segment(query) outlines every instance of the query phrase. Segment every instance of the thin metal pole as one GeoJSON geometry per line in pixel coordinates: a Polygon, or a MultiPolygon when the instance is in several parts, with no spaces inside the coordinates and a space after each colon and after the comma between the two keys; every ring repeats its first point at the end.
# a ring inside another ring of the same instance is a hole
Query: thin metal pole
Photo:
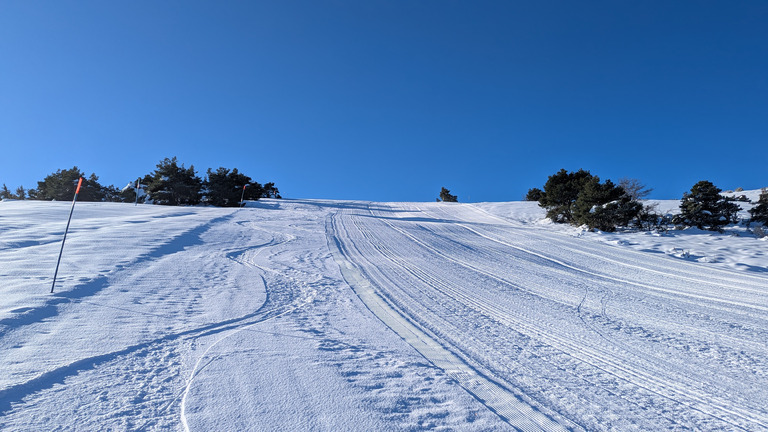
{"type": "Polygon", "coordinates": [[[59,267],[63,252],[64,246],[66,239],[72,216],[75,205],[83,179],[80,176],[74,198],[72,204],[62,243],[56,267],[50,292],[53,293],[59,267]]]}

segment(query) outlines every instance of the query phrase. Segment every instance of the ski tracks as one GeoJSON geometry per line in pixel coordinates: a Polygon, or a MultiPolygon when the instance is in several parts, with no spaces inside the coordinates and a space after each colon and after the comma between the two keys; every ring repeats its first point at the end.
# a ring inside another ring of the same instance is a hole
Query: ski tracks
{"type": "Polygon", "coordinates": [[[442,370],[514,428],[526,431],[550,431],[565,430],[575,427],[571,422],[565,422],[567,427],[520,399],[506,387],[495,381],[456,355],[452,350],[440,343],[438,337],[425,328],[421,327],[414,323],[407,313],[389,301],[374,287],[354,260],[360,260],[362,256],[351,249],[355,247],[348,234],[342,234],[337,214],[330,216],[327,226],[329,245],[342,271],[344,277],[366,306],[389,327],[426,358],[442,370]]]}
{"type": "Polygon", "coordinates": [[[282,273],[269,267],[257,264],[256,259],[267,247],[274,247],[296,239],[287,235],[285,239],[279,240],[274,239],[256,248],[250,248],[227,255],[230,259],[243,265],[257,269],[262,273],[260,277],[268,298],[255,314],[259,316],[241,323],[226,332],[210,344],[197,359],[189,374],[181,397],[180,408],[180,418],[183,429],[187,432],[191,431],[186,413],[187,398],[197,376],[206,365],[216,360],[221,354],[215,352],[215,348],[223,341],[268,320],[282,316],[313,302],[316,292],[306,289],[307,283],[288,276],[290,283],[280,284],[281,289],[270,288],[264,274],[270,273],[282,278],[282,273]]]}
{"type": "Polygon", "coordinates": [[[152,321],[163,327],[149,328],[158,336],[110,352],[87,355],[0,390],[0,426],[11,428],[25,427],[47,429],[53,424],[81,428],[100,429],[104,422],[129,430],[165,429],[173,426],[175,417],[185,430],[189,430],[187,403],[196,378],[206,366],[219,358],[221,342],[260,323],[286,314],[312,301],[313,291],[309,284],[258,264],[265,250],[274,250],[296,238],[288,234],[271,233],[251,223],[232,223],[232,215],[210,221],[200,233],[209,243],[224,239],[219,247],[196,249],[196,243],[190,242],[172,250],[166,248],[157,257],[163,264],[144,269],[140,266],[119,268],[107,277],[101,290],[106,296],[96,293],[86,298],[74,298],[67,309],[68,319],[57,322],[62,326],[70,325],[109,329],[116,326],[142,324],[128,333],[138,333],[152,321]],[[255,309],[239,317],[229,318],[243,307],[223,310],[216,304],[205,305],[207,298],[222,305],[258,302],[255,309]],[[194,359],[186,380],[182,378],[189,354],[197,346],[205,347],[204,352],[194,359]],[[104,316],[113,315],[108,326],[87,324],[95,311],[104,316]],[[59,392],[76,387],[77,403],[67,403],[70,399],[61,397],[59,392]],[[130,284],[151,289],[140,294],[131,291],[130,284]],[[40,411],[31,424],[28,409],[40,411]],[[151,312],[155,303],[161,312],[151,312]],[[202,263],[189,268],[188,263],[202,263]]]}
{"type": "MultiPolygon", "coordinates": [[[[539,235],[532,250],[527,235],[519,243],[510,224],[460,211],[434,206],[427,210],[400,204],[397,211],[343,212],[333,217],[328,228],[347,276],[367,305],[407,341],[419,330],[428,337],[417,337],[414,346],[436,344],[453,353],[456,359],[504,386],[509,396],[524,399],[544,412],[553,409],[576,423],[549,414],[570,427],[578,423],[588,428],[628,427],[629,423],[659,426],[661,417],[671,427],[756,429],[768,427],[768,415],[755,398],[758,394],[738,381],[746,377],[738,366],[750,358],[742,356],[744,348],[764,353],[765,348],[747,341],[739,349],[709,344],[706,349],[714,349],[737,365],[717,364],[727,375],[716,386],[709,375],[684,364],[688,357],[699,355],[687,348],[698,341],[684,339],[685,351],[666,345],[675,340],[668,333],[679,331],[669,323],[659,331],[668,334],[649,343],[647,331],[626,335],[627,320],[637,316],[626,304],[628,294],[642,302],[666,295],[705,312],[713,309],[733,322],[741,320],[734,310],[758,316],[745,330],[760,324],[766,304],[739,296],[718,296],[712,285],[747,293],[766,288],[762,278],[740,277],[718,270],[712,278],[701,277],[685,265],[679,280],[695,286],[685,287],[659,285],[656,278],[674,275],[666,262],[647,270],[635,263],[600,255],[598,249],[580,253],[564,241],[553,242],[563,258],[550,256],[548,242],[539,235]],[[510,279],[511,271],[500,266],[511,251],[513,261],[517,256],[561,274],[558,284],[573,285],[562,298],[546,284],[531,291],[528,286],[552,277],[536,276],[529,281],[517,277],[510,279]],[[496,359],[510,356],[509,345],[520,344],[508,335],[511,330],[539,343],[527,348],[535,360],[523,360],[519,363],[496,359]],[[549,391],[530,384],[509,368],[550,375],[551,393],[560,395],[559,402],[536,392],[549,391]],[[591,393],[605,404],[601,412],[579,412],[580,399],[591,393]],[[623,318],[621,322],[605,318],[606,303],[610,301],[623,318]],[[640,279],[627,280],[615,266],[634,269],[640,279]],[[611,268],[592,269],[594,259],[606,260],[611,268]],[[473,329],[460,323],[467,319],[487,323],[473,329]],[[549,317],[533,312],[549,303],[552,311],[549,317]],[[584,304],[596,289],[595,305],[584,304]],[[580,380],[593,390],[585,392],[577,387],[580,380]],[[523,384],[522,391],[511,383],[523,384]],[[660,352],[648,351],[658,345],[660,352]]],[[[701,322],[684,320],[683,326],[695,336],[712,335],[714,329],[697,329],[701,322]]],[[[746,333],[747,339],[760,340],[760,333],[746,333]]],[[[762,366],[758,362],[750,366],[757,374],[762,366]]],[[[704,357],[703,365],[718,358],[704,357]]]]}

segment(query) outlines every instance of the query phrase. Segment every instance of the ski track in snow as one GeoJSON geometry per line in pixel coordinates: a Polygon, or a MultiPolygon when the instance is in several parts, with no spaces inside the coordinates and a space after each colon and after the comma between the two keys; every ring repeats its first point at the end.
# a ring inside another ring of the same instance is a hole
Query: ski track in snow
{"type": "Polygon", "coordinates": [[[76,210],[55,295],[45,295],[49,257],[58,251],[59,219],[68,203],[0,203],[0,371],[0,430],[100,429],[129,430],[424,430],[768,430],[768,274],[758,271],[742,271],[594,242],[531,223],[536,218],[522,211],[517,219],[500,217],[483,206],[439,203],[380,203],[309,200],[265,200],[243,210],[86,204],[76,210]]]}
{"type": "Polygon", "coordinates": [[[441,345],[433,335],[427,334],[427,330],[416,327],[409,318],[394,305],[389,303],[379,295],[362,273],[350,259],[354,259],[354,255],[349,248],[344,246],[334,222],[336,215],[331,215],[327,229],[331,249],[338,256],[337,260],[347,281],[370,310],[407,342],[434,364],[444,370],[462,386],[512,426],[519,430],[530,431],[544,430],[549,431],[566,430],[563,426],[547,417],[521,401],[513,394],[496,382],[489,379],[441,345]]]}
{"type": "MultiPolygon", "coordinates": [[[[710,321],[722,320],[734,328],[746,315],[757,329],[744,328],[748,346],[757,352],[742,360],[737,357],[745,353],[712,343],[709,348],[734,357],[738,364],[752,361],[752,373],[765,376],[764,345],[758,343],[766,338],[766,278],[714,269],[698,275],[689,263],[647,262],[636,254],[628,260],[581,251],[562,236],[531,235],[495,218],[483,217],[470,206],[414,205],[400,204],[389,209],[349,214],[341,222],[348,250],[357,251],[349,256],[377,287],[381,297],[389,299],[408,320],[444,337],[443,343],[496,381],[509,383],[505,353],[473,339],[474,326],[463,331],[455,322],[475,323],[488,319],[504,329],[493,333],[518,332],[559,353],[557,362],[539,355],[537,368],[549,363],[547,374],[567,370],[569,377],[554,377],[546,385],[566,383],[568,379],[578,378],[577,385],[594,387],[613,394],[604,404],[648,404],[657,411],[656,427],[661,419],[671,427],[698,428],[726,428],[748,430],[768,427],[768,415],[749,391],[736,405],[731,397],[749,376],[737,368],[724,368],[723,383],[712,381],[712,375],[686,366],[683,359],[636,348],[599,321],[605,321],[606,297],[615,309],[621,296],[631,295],[641,302],[674,302],[710,321]],[[493,290],[484,291],[481,282],[523,292],[522,302],[508,308],[501,308],[493,290]],[[533,262],[547,270],[543,284],[538,286],[533,274],[525,267],[519,267],[514,281],[504,267],[516,258],[526,263],[533,262]],[[542,302],[552,302],[563,310],[548,314],[543,307],[528,308],[542,302]],[[592,307],[594,292],[600,290],[600,308],[592,307]],[[625,278],[629,268],[637,274],[637,282],[625,278]],[[558,328],[553,324],[566,321],[574,328],[558,328]],[[562,275],[552,284],[553,273],[562,275]],[[610,380],[622,385],[605,386],[610,380]],[[677,268],[684,276],[675,276],[677,268]]],[[[624,428],[627,421],[638,422],[648,414],[624,411],[622,419],[599,418],[608,413],[591,412],[599,421],[579,423],[585,428],[624,428]]],[[[572,420],[569,406],[530,401],[537,409],[554,411],[572,420]]],[[[671,315],[666,332],[677,331],[679,317],[671,315]]],[[[632,317],[630,302],[622,319],[632,317]]],[[[571,399],[579,393],[575,387],[569,389],[571,399]]],[[[651,332],[641,327],[632,331],[651,332]]],[[[688,326],[695,331],[701,326],[688,326]]],[[[544,385],[537,392],[546,392],[544,385]]]]}
{"type": "MultiPolygon", "coordinates": [[[[185,431],[189,432],[190,428],[186,415],[186,403],[189,392],[199,371],[203,368],[202,363],[204,359],[208,358],[209,354],[220,342],[243,331],[249,330],[256,325],[270,319],[278,317],[310,303],[314,299],[311,295],[303,298],[299,301],[288,301],[284,300],[276,302],[269,297],[270,290],[266,280],[262,275],[262,281],[267,293],[267,299],[258,312],[260,318],[242,324],[226,333],[208,346],[195,363],[187,379],[180,405],[180,417],[182,425],[185,431]]],[[[259,247],[255,253],[246,258],[246,251],[228,254],[228,257],[234,261],[246,266],[257,268],[263,272],[274,272],[276,271],[259,265],[253,260],[267,247],[272,247],[286,243],[292,239],[277,241],[273,240],[259,247]]],[[[302,282],[294,280],[299,286],[302,282]]],[[[211,358],[209,362],[216,360],[211,358]]]]}

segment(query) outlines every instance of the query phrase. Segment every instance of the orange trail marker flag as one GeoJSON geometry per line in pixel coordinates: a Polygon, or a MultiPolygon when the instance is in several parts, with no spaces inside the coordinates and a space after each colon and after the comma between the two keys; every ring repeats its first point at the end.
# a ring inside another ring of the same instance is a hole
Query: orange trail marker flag
{"type": "Polygon", "coordinates": [[[83,180],[80,176],[77,186],[71,208],[62,243],[56,267],[50,292],[53,293],[56,281],[58,271],[64,247],[74,208],[83,180]]]}

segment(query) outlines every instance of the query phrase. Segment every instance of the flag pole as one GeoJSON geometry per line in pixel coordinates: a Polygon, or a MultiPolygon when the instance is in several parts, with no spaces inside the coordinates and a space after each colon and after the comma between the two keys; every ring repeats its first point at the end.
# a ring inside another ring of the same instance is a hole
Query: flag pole
{"type": "Polygon", "coordinates": [[[80,176],[77,186],[72,204],[69,216],[64,235],[62,242],[60,251],[56,267],[50,292],[53,293],[59,267],[63,252],[64,247],[74,208],[82,184],[83,178],[80,176]]]}

